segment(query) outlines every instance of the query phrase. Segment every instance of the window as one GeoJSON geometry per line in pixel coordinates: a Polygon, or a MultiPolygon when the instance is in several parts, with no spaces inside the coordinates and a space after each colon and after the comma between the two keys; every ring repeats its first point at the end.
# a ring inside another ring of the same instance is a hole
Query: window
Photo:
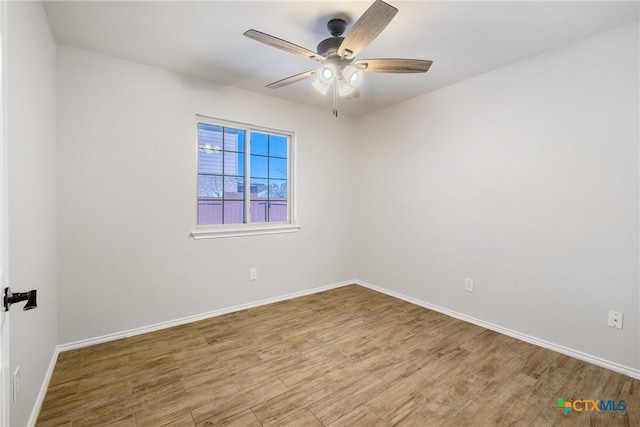
{"type": "Polygon", "coordinates": [[[194,238],[273,232],[296,231],[293,206],[293,133],[230,122],[225,122],[198,116],[197,125],[198,153],[198,185],[197,218],[198,231],[191,233],[194,238]]]}

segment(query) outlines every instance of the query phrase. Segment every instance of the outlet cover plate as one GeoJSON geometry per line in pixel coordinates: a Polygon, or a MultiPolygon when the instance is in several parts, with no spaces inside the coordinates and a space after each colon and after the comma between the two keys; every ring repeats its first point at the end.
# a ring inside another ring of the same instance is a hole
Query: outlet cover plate
{"type": "Polygon", "coordinates": [[[608,322],[608,326],[613,328],[622,329],[623,323],[623,313],[611,310],[609,311],[608,322]]]}
{"type": "Polygon", "coordinates": [[[473,279],[469,278],[465,278],[465,284],[464,289],[469,292],[473,292],[474,290],[474,283],[473,279]]]}

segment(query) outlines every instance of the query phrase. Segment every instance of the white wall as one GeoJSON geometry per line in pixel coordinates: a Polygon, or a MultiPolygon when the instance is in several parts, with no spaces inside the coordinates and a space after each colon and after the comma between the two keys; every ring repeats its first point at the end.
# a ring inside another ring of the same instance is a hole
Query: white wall
{"type": "Polygon", "coordinates": [[[639,296],[638,28],[632,25],[357,119],[332,119],[331,113],[72,48],[60,46],[57,59],[58,221],[60,302],[59,343],[69,343],[356,278],[484,321],[633,368],[639,369],[639,296]],[[188,237],[195,221],[195,113],[298,132],[298,210],[302,231],[292,234],[195,241],[188,237]],[[625,313],[625,330],[619,331],[606,327],[608,309],[625,313]],[[476,279],[476,290],[472,295],[463,291],[464,276],[476,279]],[[259,281],[248,282],[248,268],[259,269],[259,281]]]}
{"type": "Polygon", "coordinates": [[[290,103],[158,69],[62,46],[58,52],[58,215],[59,221],[60,343],[67,343],[225,308],[335,283],[353,277],[349,260],[349,190],[351,146],[345,142],[351,139],[349,121],[333,119],[331,113],[290,103]],[[196,213],[196,114],[282,129],[297,132],[298,188],[298,218],[302,229],[297,233],[193,241],[188,234],[194,229],[196,213]],[[258,267],[258,281],[248,281],[249,267],[258,267]]]}
{"type": "Polygon", "coordinates": [[[636,369],[640,368],[639,289],[639,105],[638,28],[635,24],[455,85],[369,115],[359,121],[356,216],[361,220],[357,237],[360,251],[354,252],[359,279],[438,306],[636,369]],[[624,312],[624,330],[607,327],[608,309],[624,312]],[[463,291],[464,277],[475,278],[475,293],[463,291]]]}
{"type": "Polygon", "coordinates": [[[20,392],[17,402],[11,406],[11,425],[26,425],[57,343],[57,313],[56,202],[56,108],[55,75],[56,47],[42,5],[38,2],[8,2],[7,68],[8,82],[8,153],[9,251],[8,280],[14,292],[38,289],[38,309],[22,312],[23,303],[17,304],[10,311],[10,358],[11,372],[20,365],[20,392]]]}

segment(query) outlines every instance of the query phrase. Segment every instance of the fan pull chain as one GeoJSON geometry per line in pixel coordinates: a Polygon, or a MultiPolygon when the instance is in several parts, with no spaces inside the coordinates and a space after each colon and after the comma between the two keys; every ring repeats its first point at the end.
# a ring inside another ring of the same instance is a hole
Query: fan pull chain
{"type": "Polygon", "coordinates": [[[338,86],[337,81],[333,83],[333,114],[336,119],[338,116],[338,105],[337,107],[339,94],[338,91],[338,86]]]}

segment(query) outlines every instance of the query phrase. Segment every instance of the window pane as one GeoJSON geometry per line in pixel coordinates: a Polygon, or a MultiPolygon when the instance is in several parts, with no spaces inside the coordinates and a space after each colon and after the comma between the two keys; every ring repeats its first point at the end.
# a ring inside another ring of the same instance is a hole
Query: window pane
{"type": "Polygon", "coordinates": [[[255,200],[266,199],[268,198],[268,192],[269,188],[267,179],[251,179],[251,192],[250,196],[251,200],[255,200]]]}
{"type": "Polygon", "coordinates": [[[198,199],[217,198],[221,198],[223,190],[223,181],[221,176],[198,175],[198,199]]]}
{"type": "Polygon", "coordinates": [[[254,154],[268,156],[268,135],[266,134],[255,132],[251,132],[251,154],[254,154]]]}
{"type": "Polygon", "coordinates": [[[251,213],[250,218],[251,222],[266,222],[268,213],[268,201],[251,201],[251,213]]]}
{"type": "Polygon", "coordinates": [[[198,200],[198,225],[205,225],[222,224],[222,201],[208,201],[198,200]]]}
{"type": "Polygon", "coordinates": [[[243,200],[244,182],[244,178],[240,177],[224,177],[224,198],[234,200],[243,200]]]}
{"type": "Polygon", "coordinates": [[[239,152],[244,152],[244,139],[245,131],[237,129],[229,128],[224,128],[224,150],[234,151],[239,152]]]}
{"type": "Polygon", "coordinates": [[[287,200],[287,180],[269,180],[269,197],[271,200],[276,199],[280,199],[287,200]]]}
{"type": "Polygon", "coordinates": [[[198,123],[198,144],[200,148],[211,149],[215,147],[219,150],[222,149],[223,129],[221,126],[209,125],[210,124],[198,123]]]}
{"type": "Polygon", "coordinates": [[[267,157],[251,155],[250,161],[251,163],[250,167],[251,171],[250,176],[258,178],[268,178],[268,159],[267,157]]]}
{"type": "Polygon", "coordinates": [[[287,220],[288,207],[286,201],[275,201],[269,202],[269,222],[286,222],[287,220]]]}
{"type": "Polygon", "coordinates": [[[224,175],[231,175],[244,176],[244,154],[233,152],[224,152],[224,175]]]}
{"type": "Polygon", "coordinates": [[[273,158],[272,156],[269,160],[269,178],[287,179],[287,159],[273,158]]]}
{"type": "Polygon", "coordinates": [[[269,140],[269,155],[272,156],[287,158],[287,144],[288,138],[283,136],[274,135],[270,135],[269,140]]]}
{"type": "Polygon", "coordinates": [[[222,151],[215,151],[212,149],[208,149],[200,148],[198,158],[198,173],[217,174],[222,174],[222,151]]]}
{"type": "Polygon", "coordinates": [[[236,224],[244,222],[244,201],[224,201],[224,224],[236,224]]]}

